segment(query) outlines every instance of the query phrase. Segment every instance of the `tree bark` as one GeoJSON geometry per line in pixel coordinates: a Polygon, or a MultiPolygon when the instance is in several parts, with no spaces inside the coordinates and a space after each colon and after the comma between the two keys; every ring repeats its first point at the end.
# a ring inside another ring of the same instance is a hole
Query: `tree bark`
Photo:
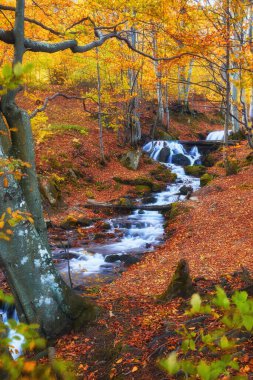
{"type": "MultiPolygon", "coordinates": [[[[61,278],[54,266],[51,255],[44,244],[34,225],[24,215],[24,219],[12,227],[13,233],[9,241],[0,238],[0,259],[2,268],[6,276],[9,285],[14,295],[20,320],[29,323],[39,323],[41,327],[41,331],[48,337],[54,337],[73,327],[79,321],[86,322],[94,316],[94,309],[71,291],[61,278]]],[[[18,211],[22,213],[27,213],[28,209],[24,198],[22,194],[22,189],[7,168],[2,168],[6,173],[0,177],[0,186],[3,190],[0,194],[0,215],[4,214],[8,208],[13,212],[18,211]],[[8,179],[8,187],[4,186],[4,178],[8,179]]],[[[4,224],[10,229],[7,219],[4,224]]],[[[0,158],[6,158],[2,151],[0,158]]],[[[12,217],[7,212],[5,218],[12,217]]]]}

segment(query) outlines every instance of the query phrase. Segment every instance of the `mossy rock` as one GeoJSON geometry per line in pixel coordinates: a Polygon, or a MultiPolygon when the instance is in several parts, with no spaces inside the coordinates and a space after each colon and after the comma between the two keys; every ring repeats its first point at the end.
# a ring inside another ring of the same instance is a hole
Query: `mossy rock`
{"type": "Polygon", "coordinates": [[[206,167],[202,165],[197,165],[191,166],[189,165],[184,167],[185,171],[186,174],[189,175],[196,177],[200,177],[204,175],[206,172],[206,167]]]}
{"type": "Polygon", "coordinates": [[[134,186],[141,185],[148,186],[152,187],[154,182],[148,178],[144,177],[139,177],[135,179],[129,179],[118,177],[114,177],[113,180],[117,182],[117,183],[134,186]]]}
{"type": "Polygon", "coordinates": [[[155,132],[155,139],[161,140],[165,140],[170,141],[174,140],[178,137],[177,136],[173,136],[165,131],[161,129],[157,129],[155,132]]]}
{"type": "Polygon", "coordinates": [[[202,176],[201,175],[200,182],[200,186],[203,187],[207,185],[207,184],[213,180],[214,176],[210,174],[207,173],[205,174],[202,176]]]}
{"type": "Polygon", "coordinates": [[[248,156],[247,154],[246,161],[248,164],[253,164],[253,152],[251,152],[248,156]]]}
{"type": "Polygon", "coordinates": [[[122,197],[122,199],[121,197],[118,201],[118,205],[121,206],[127,206],[131,207],[132,205],[132,203],[130,199],[122,197]]]}
{"type": "Polygon", "coordinates": [[[135,186],[135,189],[138,194],[144,194],[148,193],[152,191],[152,188],[150,186],[144,185],[139,185],[135,186]]]}
{"type": "Polygon", "coordinates": [[[54,177],[46,178],[40,178],[39,181],[39,185],[40,191],[45,200],[53,207],[57,207],[61,205],[62,198],[61,195],[61,191],[57,182],[54,177]]]}
{"type": "Polygon", "coordinates": [[[193,294],[194,290],[193,284],[190,275],[189,265],[185,259],[181,259],[178,264],[172,279],[169,285],[165,291],[164,292],[164,293],[159,296],[158,297],[158,302],[167,302],[175,298],[181,297],[183,298],[187,298],[191,296],[193,294]]]}
{"type": "Polygon", "coordinates": [[[123,156],[120,161],[122,164],[122,165],[131,170],[137,170],[139,166],[140,160],[142,153],[142,151],[140,150],[135,150],[137,151],[132,150],[123,155],[123,156]]]}
{"type": "Polygon", "coordinates": [[[155,180],[164,182],[168,183],[172,183],[173,182],[177,179],[177,175],[176,174],[171,172],[171,170],[162,165],[159,165],[158,168],[155,169],[150,172],[151,175],[155,180]]]}
{"type": "Polygon", "coordinates": [[[87,227],[93,224],[95,220],[94,219],[90,219],[84,216],[77,217],[72,215],[69,215],[61,222],[60,227],[65,229],[69,229],[74,228],[78,226],[85,227],[87,227]]]}
{"type": "Polygon", "coordinates": [[[217,158],[211,153],[208,154],[203,156],[201,160],[203,165],[206,167],[210,167],[214,166],[217,161],[217,158]]]}
{"type": "Polygon", "coordinates": [[[228,160],[226,168],[226,174],[229,175],[233,175],[237,174],[240,170],[239,161],[236,159],[232,159],[228,160]]]}
{"type": "Polygon", "coordinates": [[[160,192],[164,190],[165,189],[165,185],[163,184],[154,183],[152,186],[152,191],[156,192],[160,192]]]}

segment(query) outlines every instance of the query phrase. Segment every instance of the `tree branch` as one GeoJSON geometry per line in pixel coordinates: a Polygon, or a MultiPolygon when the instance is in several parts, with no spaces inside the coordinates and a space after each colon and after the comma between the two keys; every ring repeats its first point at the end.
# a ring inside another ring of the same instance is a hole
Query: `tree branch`
{"type": "MultiPolygon", "coordinates": [[[[74,53],[83,53],[93,49],[102,45],[106,41],[111,38],[115,38],[117,34],[116,32],[112,32],[102,36],[102,37],[85,45],[80,46],[76,40],[68,40],[60,42],[52,43],[41,41],[37,41],[25,38],[24,43],[25,49],[34,52],[41,52],[54,53],[59,51],[63,51],[69,49],[74,53]]],[[[8,44],[14,44],[15,40],[14,35],[12,31],[6,31],[0,28],[0,40],[8,44]]]]}
{"type": "MultiPolygon", "coordinates": [[[[24,19],[25,21],[36,25],[39,26],[45,30],[46,30],[53,34],[59,36],[63,34],[53,29],[34,19],[28,18],[29,17],[24,17],[24,19]]],[[[0,10],[4,11],[4,10],[8,11],[15,12],[16,8],[14,7],[2,5],[0,3],[0,10]]]]}
{"type": "Polygon", "coordinates": [[[73,95],[67,95],[63,93],[55,93],[55,94],[51,96],[46,98],[42,106],[36,109],[29,115],[30,119],[34,118],[39,112],[41,112],[45,111],[50,101],[52,101],[58,97],[62,97],[69,100],[74,99],[80,100],[83,101],[84,110],[87,112],[91,113],[91,112],[87,110],[86,106],[85,101],[89,99],[96,103],[97,103],[97,101],[91,97],[82,97],[73,95]]]}

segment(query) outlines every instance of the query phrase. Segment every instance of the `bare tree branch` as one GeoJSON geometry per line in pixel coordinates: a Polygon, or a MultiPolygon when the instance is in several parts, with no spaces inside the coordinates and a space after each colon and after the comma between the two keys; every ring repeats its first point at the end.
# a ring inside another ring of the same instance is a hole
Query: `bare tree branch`
{"type": "MultiPolygon", "coordinates": [[[[42,23],[34,19],[28,18],[29,17],[24,17],[24,19],[25,21],[36,25],[39,26],[45,30],[46,30],[53,34],[59,36],[63,34],[59,32],[49,27],[48,27],[42,23]]],[[[0,10],[5,11],[3,10],[14,12],[16,8],[14,7],[2,5],[0,3],[0,10]]]]}
{"type": "Polygon", "coordinates": [[[72,95],[67,95],[63,93],[55,93],[55,94],[46,98],[42,106],[36,109],[29,115],[31,120],[33,118],[40,112],[41,112],[45,111],[50,101],[52,101],[58,97],[62,97],[69,100],[73,99],[82,100],[84,109],[86,112],[93,113],[88,110],[87,109],[85,102],[87,100],[91,100],[97,104],[97,101],[93,98],[91,96],[85,97],[78,96],[72,95]]]}

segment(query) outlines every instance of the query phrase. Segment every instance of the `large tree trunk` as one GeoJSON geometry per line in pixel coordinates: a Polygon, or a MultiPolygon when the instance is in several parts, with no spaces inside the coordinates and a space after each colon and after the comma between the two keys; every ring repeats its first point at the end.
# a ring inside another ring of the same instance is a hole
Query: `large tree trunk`
{"type": "Polygon", "coordinates": [[[40,194],[39,189],[38,180],[36,174],[35,160],[34,145],[30,121],[29,115],[23,110],[18,107],[15,102],[15,92],[11,92],[2,98],[1,105],[1,110],[8,124],[9,130],[12,130],[11,135],[11,144],[10,153],[12,156],[30,164],[30,167],[26,169],[26,176],[21,181],[21,186],[28,209],[32,214],[34,219],[34,225],[42,240],[44,245],[48,248],[47,233],[46,225],[44,221],[40,194]]]}
{"type": "MultiPolygon", "coordinates": [[[[29,323],[39,323],[41,330],[46,337],[54,337],[62,333],[78,324],[82,324],[91,319],[94,315],[94,308],[84,302],[82,298],[77,296],[73,292],[64,282],[55,268],[50,254],[43,242],[34,224],[27,219],[26,214],[28,210],[25,199],[22,194],[22,189],[6,166],[0,169],[6,173],[0,177],[0,186],[2,190],[0,194],[0,215],[5,214],[5,223],[6,229],[12,229],[13,233],[9,240],[0,239],[0,258],[1,266],[6,276],[9,285],[15,298],[18,313],[20,320],[29,323]],[[8,224],[8,220],[14,217],[14,214],[10,215],[10,212],[21,212],[24,217],[20,222],[13,226],[8,224]],[[6,178],[8,182],[8,187],[6,184],[6,178]]],[[[6,158],[2,148],[0,150],[0,159],[6,158]]],[[[6,231],[4,227],[1,231],[6,231]]]]}

